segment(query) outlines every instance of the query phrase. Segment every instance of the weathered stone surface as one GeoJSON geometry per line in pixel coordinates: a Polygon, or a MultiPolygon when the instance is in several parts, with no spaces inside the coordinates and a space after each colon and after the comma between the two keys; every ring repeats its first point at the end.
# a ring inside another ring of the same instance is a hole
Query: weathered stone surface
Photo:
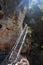
{"type": "Polygon", "coordinates": [[[29,63],[27,59],[23,58],[22,60],[21,58],[21,61],[16,63],[15,65],[29,65],[29,63]]]}
{"type": "MultiPolygon", "coordinates": [[[[13,43],[15,43],[20,34],[22,30],[22,26],[25,15],[25,9],[23,8],[22,10],[18,11],[16,11],[16,9],[21,0],[20,1],[18,0],[19,1],[15,0],[0,0],[0,6],[3,8],[0,10],[1,11],[2,11],[2,12],[1,12],[0,13],[2,14],[2,13],[3,12],[3,14],[3,16],[0,20],[0,49],[2,49],[2,50],[6,48],[6,47],[10,49],[11,47],[12,49],[13,43]],[[10,48],[9,46],[10,44],[10,48]],[[15,7],[16,7],[16,8],[15,9],[15,7]]],[[[1,18],[1,15],[0,16],[1,18]]]]}

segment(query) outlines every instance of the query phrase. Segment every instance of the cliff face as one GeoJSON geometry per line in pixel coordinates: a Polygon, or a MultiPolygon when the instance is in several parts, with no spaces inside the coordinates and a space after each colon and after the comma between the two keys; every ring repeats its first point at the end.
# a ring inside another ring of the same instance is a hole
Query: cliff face
{"type": "Polygon", "coordinates": [[[21,0],[0,0],[0,14],[1,12],[0,19],[0,48],[3,52],[4,49],[11,49],[13,45],[13,43],[15,43],[22,30],[22,26],[25,15],[25,8],[23,7],[24,8],[18,11],[16,9],[21,0]],[[10,44],[10,48],[9,46],[10,44]]]}

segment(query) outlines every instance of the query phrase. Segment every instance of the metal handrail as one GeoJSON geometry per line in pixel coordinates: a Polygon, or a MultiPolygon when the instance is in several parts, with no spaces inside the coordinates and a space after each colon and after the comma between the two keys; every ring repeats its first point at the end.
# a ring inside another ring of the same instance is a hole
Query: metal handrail
{"type": "MultiPolygon", "coordinates": [[[[16,59],[17,59],[21,51],[22,47],[24,43],[25,38],[27,33],[26,28],[27,30],[27,23],[25,26],[18,39],[14,45],[12,49],[9,53],[5,59],[2,63],[1,65],[7,65],[8,63],[8,62],[12,56],[15,51],[17,47],[20,42],[21,38],[23,38],[21,42],[21,45],[17,54],[17,57],[14,59],[17,61],[16,59]],[[25,33],[25,34],[24,35],[24,33],[25,33]],[[15,46],[15,44],[16,44],[16,45],[15,46]]],[[[14,63],[14,62],[15,61],[11,62],[14,63]]]]}
{"type": "Polygon", "coordinates": [[[27,29],[23,38],[23,42],[22,40],[21,45],[17,54],[17,55],[16,59],[11,63],[14,64],[16,63],[18,59],[20,54],[23,47],[24,42],[27,34],[27,32],[28,34],[27,29]]]}

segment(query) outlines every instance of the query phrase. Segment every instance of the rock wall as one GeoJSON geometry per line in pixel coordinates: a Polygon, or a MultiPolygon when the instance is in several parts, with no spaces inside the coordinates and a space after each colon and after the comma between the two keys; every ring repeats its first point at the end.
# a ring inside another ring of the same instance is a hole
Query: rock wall
{"type": "MultiPolygon", "coordinates": [[[[0,13],[4,15],[3,16],[0,20],[0,50],[2,50],[2,51],[6,49],[11,49],[13,45],[16,41],[20,34],[22,30],[22,26],[25,15],[26,12],[24,7],[22,7],[24,8],[19,11],[16,10],[17,7],[20,1],[18,0],[19,1],[15,0],[0,0],[0,6],[2,9],[1,8],[0,13]],[[10,48],[9,46],[10,44],[10,48]]],[[[1,18],[1,15],[0,16],[1,18]]]]}

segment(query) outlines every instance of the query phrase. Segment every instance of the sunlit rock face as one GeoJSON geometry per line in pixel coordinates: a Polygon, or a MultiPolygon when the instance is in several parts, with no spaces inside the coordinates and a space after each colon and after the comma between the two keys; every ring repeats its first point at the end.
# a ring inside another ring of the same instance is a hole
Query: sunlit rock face
{"type": "Polygon", "coordinates": [[[16,63],[15,65],[29,65],[29,63],[27,59],[23,58],[22,60],[21,58],[21,61],[16,63]]]}
{"type": "Polygon", "coordinates": [[[20,34],[22,30],[22,26],[25,15],[25,8],[23,7],[24,8],[18,11],[16,10],[18,9],[16,9],[21,0],[20,1],[18,0],[0,0],[0,14],[1,12],[0,19],[0,50],[2,50],[2,51],[6,49],[11,49],[13,45],[16,41],[20,34]],[[9,46],[10,46],[10,47],[9,48],[9,46]]]}
{"type": "Polygon", "coordinates": [[[22,31],[23,28],[22,27],[23,21],[25,17],[25,8],[23,7],[22,9],[18,10],[18,6],[20,2],[21,1],[23,0],[18,1],[20,0],[0,0],[0,62],[4,60],[4,59],[8,53],[12,48],[14,44],[17,40],[19,36],[22,31]]]}

